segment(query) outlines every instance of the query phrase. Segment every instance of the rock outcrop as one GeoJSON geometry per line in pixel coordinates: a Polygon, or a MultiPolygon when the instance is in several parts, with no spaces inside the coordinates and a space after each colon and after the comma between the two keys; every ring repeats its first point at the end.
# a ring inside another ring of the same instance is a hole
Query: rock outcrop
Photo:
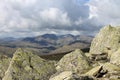
{"type": "Polygon", "coordinates": [[[79,76],[71,71],[66,71],[62,72],[58,74],[56,74],[49,79],[50,80],[94,80],[93,77],[82,75],[84,76],[79,76]]]}
{"type": "Polygon", "coordinates": [[[120,66],[120,47],[117,51],[112,54],[111,53],[110,62],[112,63],[120,66]]]}
{"type": "Polygon", "coordinates": [[[101,76],[101,72],[103,68],[102,66],[98,66],[94,68],[87,72],[85,75],[97,77],[101,76]]]}
{"type": "Polygon", "coordinates": [[[58,72],[65,71],[72,71],[74,73],[80,74],[86,72],[86,70],[90,69],[91,65],[90,67],[90,63],[88,59],[85,55],[80,49],[76,49],[76,50],[70,53],[65,55],[57,64],[57,67],[56,68],[58,72]]]}
{"type": "Polygon", "coordinates": [[[100,30],[100,32],[98,34],[93,40],[91,44],[90,50],[90,54],[91,54],[93,59],[98,60],[102,60],[108,58],[109,59],[112,53],[113,53],[119,49],[120,47],[120,28],[118,27],[112,27],[111,25],[107,25],[109,26],[106,26],[100,30]]]}
{"type": "Polygon", "coordinates": [[[30,52],[26,51],[27,50],[18,49],[13,56],[13,57],[7,70],[5,73],[5,75],[3,79],[4,80],[48,80],[52,73],[53,74],[55,72],[55,68],[53,62],[50,62],[43,59],[36,55],[34,55],[30,52]]]}
{"type": "Polygon", "coordinates": [[[2,80],[3,76],[4,78],[5,72],[7,69],[11,60],[11,58],[8,58],[8,57],[4,55],[0,55],[0,80],[2,80]]]}
{"type": "Polygon", "coordinates": [[[49,79],[50,80],[68,80],[73,79],[73,75],[71,71],[65,71],[61,73],[54,77],[49,79]]]}
{"type": "Polygon", "coordinates": [[[101,29],[97,36],[93,39],[90,49],[90,52],[85,54],[80,50],[78,50],[78,49],[64,56],[58,63],[56,68],[59,74],[56,73],[50,80],[54,80],[57,76],[57,80],[62,80],[64,79],[58,79],[59,76],[59,78],[61,77],[63,78],[61,74],[63,74],[65,70],[66,71],[70,71],[73,72],[69,75],[67,75],[65,80],[119,80],[120,78],[120,28],[116,27],[113,27],[109,25],[101,29]],[[69,79],[67,79],[67,78],[71,78],[69,79]],[[91,61],[91,65],[90,63],[91,61]],[[59,73],[60,72],[62,73],[59,73]]]}

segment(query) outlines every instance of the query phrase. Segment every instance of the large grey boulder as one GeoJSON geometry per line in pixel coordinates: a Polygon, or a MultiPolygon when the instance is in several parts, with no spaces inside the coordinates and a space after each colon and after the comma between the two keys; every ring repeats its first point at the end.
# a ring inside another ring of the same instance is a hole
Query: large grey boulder
{"type": "Polygon", "coordinates": [[[112,53],[113,53],[118,50],[119,47],[120,49],[120,27],[113,27],[110,25],[103,27],[93,40],[91,44],[90,51],[91,56],[92,54],[93,59],[98,59],[96,60],[104,59],[108,58],[109,59],[112,53]]]}
{"type": "Polygon", "coordinates": [[[87,70],[91,68],[90,64],[88,59],[85,55],[80,49],[76,49],[76,50],[72,52],[65,55],[58,63],[56,68],[58,72],[63,71],[73,71],[71,72],[76,73],[80,74],[86,72],[87,70]]]}
{"type": "Polygon", "coordinates": [[[55,68],[53,62],[47,61],[43,59],[36,55],[32,54],[32,53],[22,49],[18,49],[13,56],[13,57],[7,70],[3,79],[4,80],[48,80],[51,75],[55,72],[55,68]]]}

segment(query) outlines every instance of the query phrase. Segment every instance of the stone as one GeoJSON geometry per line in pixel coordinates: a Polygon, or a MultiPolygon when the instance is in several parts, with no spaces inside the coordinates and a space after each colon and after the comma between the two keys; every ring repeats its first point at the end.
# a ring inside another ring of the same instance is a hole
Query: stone
{"type": "Polygon", "coordinates": [[[55,74],[54,77],[51,77],[49,80],[95,80],[93,78],[89,76],[78,76],[77,74],[73,73],[71,71],[65,71],[58,74],[57,75],[55,74]],[[55,75],[56,75],[56,76],[55,75]]]}
{"type": "Polygon", "coordinates": [[[95,56],[91,56],[96,59],[98,54],[99,55],[105,54],[102,56],[107,55],[108,60],[109,59],[112,53],[113,53],[118,50],[119,47],[120,49],[120,27],[113,27],[110,25],[103,27],[97,35],[96,35],[91,44],[90,50],[90,54],[93,55],[97,55],[94,57],[95,56]]]}
{"type": "Polygon", "coordinates": [[[71,71],[65,71],[61,73],[54,77],[49,79],[50,80],[69,80],[73,78],[72,73],[71,71]]]}
{"type": "Polygon", "coordinates": [[[102,66],[95,66],[97,67],[93,68],[84,75],[86,75],[90,76],[99,77],[100,73],[101,69],[102,71],[102,66]]]}
{"type": "Polygon", "coordinates": [[[108,71],[110,73],[117,71],[120,71],[120,67],[111,63],[108,62],[100,65],[103,66],[103,69],[108,71]]]}
{"type": "Polygon", "coordinates": [[[12,59],[4,55],[0,55],[0,80],[2,80],[3,76],[4,78],[5,72],[7,69],[10,63],[11,60],[12,59]]]}
{"type": "Polygon", "coordinates": [[[76,50],[72,52],[67,54],[57,63],[57,67],[56,68],[58,72],[62,71],[60,72],[65,71],[73,71],[71,72],[80,74],[85,72],[89,69],[91,68],[90,64],[88,59],[85,55],[80,49],[76,49],[76,50]]]}
{"type": "Polygon", "coordinates": [[[55,69],[54,63],[49,61],[47,61],[43,59],[36,55],[35,55],[28,51],[22,49],[18,49],[14,54],[9,66],[6,72],[5,71],[5,75],[3,79],[4,80],[48,80],[51,75],[55,73],[56,70],[55,69]]]}
{"type": "Polygon", "coordinates": [[[111,63],[115,64],[120,66],[120,47],[118,50],[111,55],[110,60],[111,63]]]}

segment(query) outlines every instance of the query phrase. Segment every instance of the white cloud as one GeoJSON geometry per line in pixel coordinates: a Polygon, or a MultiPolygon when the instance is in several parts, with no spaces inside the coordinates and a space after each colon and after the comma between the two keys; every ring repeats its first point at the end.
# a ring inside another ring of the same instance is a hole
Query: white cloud
{"type": "Polygon", "coordinates": [[[85,5],[88,0],[0,0],[0,32],[1,32],[0,36],[12,36],[16,37],[38,35],[46,33],[65,34],[71,34],[69,33],[76,34],[86,34],[92,32],[93,32],[99,29],[98,25],[110,23],[114,24],[119,23],[120,19],[118,18],[120,18],[118,14],[120,13],[118,9],[119,9],[119,3],[120,1],[118,0],[115,1],[119,1],[117,2],[112,1],[114,0],[101,0],[103,1],[97,0],[89,0],[89,1],[88,5],[90,6],[85,5]],[[111,4],[114,3],[113,5],[111,4]],[[113,10],[110,9],[112,8],[113,10]],[[90,8],[90,13],[89,11],[90,8]],[[109,6],[108,4],[109,2],[109,6]]]}
{"type": "Polygon", "coordinates": [[[45,25],[45,23],[49,25],[56,26],[56,27],[59,26],[70,26],[71,24],[71,22],[68,16],[67,12],[63,12],[57,8],[49,8],[49,9],[41,11],[40,12],[40,17],[41,19],[44,23],[45,25]]]}
{"type": "Polygon", "coordinates": [[[120,0],[90,0],[88,4],[90,8],[90,18],[96,18],[99,22],[99,24],[103,24],[104,25],[109,24],[116,25],[120,25],[120,9],[119,11],[120,7],[119,3],[120,5],[120,0]]]}

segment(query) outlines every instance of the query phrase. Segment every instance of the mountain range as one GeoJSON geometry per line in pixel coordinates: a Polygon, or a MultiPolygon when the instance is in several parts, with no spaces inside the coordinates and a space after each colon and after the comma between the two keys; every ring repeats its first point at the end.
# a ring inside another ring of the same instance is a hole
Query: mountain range
{"type": "Polygon", "coordinates": [[[56,54],[60,53],[58,54],[70,52],[77,48],[88,50],[92,39],[94,37],[90,36],[77,35],[75,36],[70,34],[64,35],[47,34],[46,34],[43,35],[31,37],[19,38],[15,38],[9,37],[0,39],[0,52],[1,54],[5,54],[11,56],[12,56],[12,55],[16,49],[16,48],[20,47],[18,48],[24,48],[29,50],[38,55],[43,55],[56,54]]]}

